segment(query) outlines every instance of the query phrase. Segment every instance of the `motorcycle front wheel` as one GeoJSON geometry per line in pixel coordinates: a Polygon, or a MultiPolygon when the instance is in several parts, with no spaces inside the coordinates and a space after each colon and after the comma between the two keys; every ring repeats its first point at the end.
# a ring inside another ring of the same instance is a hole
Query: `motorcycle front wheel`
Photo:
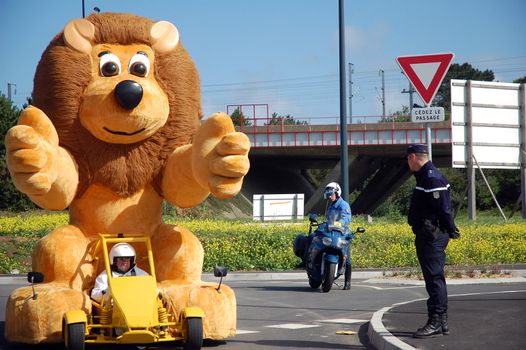
{"type": "Polygon", "coordinates": [[[324,292],[328,292],[331,290],[335,277],[336,265],[338,264],[332,263],[326,263],[325,266],[325,270],[324,277],[322,285],[322,291],[324,292]]]}
{"type": "Polygon", "coordinates": [[[320,286],[322,282],[321,280],[310,277],[309,278],[309,284],[311,288],[316,289],[320,286]]]}

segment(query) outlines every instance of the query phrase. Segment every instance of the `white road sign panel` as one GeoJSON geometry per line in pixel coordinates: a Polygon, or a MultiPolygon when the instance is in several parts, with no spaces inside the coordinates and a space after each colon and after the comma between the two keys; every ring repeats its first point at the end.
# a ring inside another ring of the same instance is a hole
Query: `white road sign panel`
{"type": "Polygon", "coordinates": [[[468,167],[468,148],[472,147],[472,152],[481,168],[500,169],[520,169],[521,163],[521,156],[522,130],[525,126],[521,112],[524,107],[522,100],[520,84],[476,81],[471,81],[470,86],[466,80],[451,80],[451,109],[452,131],[452,166],[460,168],[468,167]]]}
{"type": "Polygon", "coordinates": [[[411,114],[412,122],[439,122],[445,120],[445,115],[443,107],[430,107],[426,108],[413,108],[411,114]]]}

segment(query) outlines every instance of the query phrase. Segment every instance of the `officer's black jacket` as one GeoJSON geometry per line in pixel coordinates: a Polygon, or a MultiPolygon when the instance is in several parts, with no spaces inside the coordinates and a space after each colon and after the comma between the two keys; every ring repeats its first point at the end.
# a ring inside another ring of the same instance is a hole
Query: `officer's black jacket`
{"type": "Polygon", "coordinates": [[[417,226],[421,225],[424,219],[429,219],[434,224],[440,227],[441,230],[448,233],[455,232],[455,226],[453,217],[451,212],[450,186],[447,180],[429,160],[420,170],[414,173],[416,180],[416,187],[414,188],[409,211],[408,220],[409,225],[413,226],[417,226]]]}

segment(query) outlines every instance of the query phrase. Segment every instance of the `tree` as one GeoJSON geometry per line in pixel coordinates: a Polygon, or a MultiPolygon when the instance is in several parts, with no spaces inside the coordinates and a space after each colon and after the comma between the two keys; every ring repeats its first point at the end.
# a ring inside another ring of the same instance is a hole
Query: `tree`
{"type": "Polygon", "coordinates": [[[473,67],[468,63],[464,63],[462,64],[452,64],[449,69],[434,99],[435,105],[444,108],[444,110],[449,112],[450,110],[451,93],[450,84],[451,79],[473,80],[484,81],[493,81],[495,78],[493,71],[489,70],[481,71],[473,67]]]}
{"type": "Polygon", "coordinates": [[[236,108],[235,110],[230,116],[235,126],[250,126],[253,124],[252,123],[249,119],[245,118],[244,114],[242,112],[241,113],[239,108],[236,108]]]}
{"type": "Polygon", "coordinates": [[[513,83],[519,83],[521,84],[526,83],[526,76],[513,80],[513,83]]]}
{"type": "Polygon", "coordinates": [[[288,115],[284,116],[279,115],[275,112],[271,115],[271,120],[266,124],[269,125],[307,125],[308,123],[307,121],[295,120],[293,116],[288,115]]]}
{"type": "Polygon", "coordinates": [[[404,105],[401,111],[396,111],[391,115],[384,118],[383,115],[379,122],[381,123],[388,122],[406,122],[411,121],[411,116],[409,107],[404,105]]]}
{"type": "Polygon", "coordinates": [[[3,141],[8,130],[16,124],[20,111],[14,106],[10,100],[3,95],[0,95],[0,138],[2,141],[0,144],[0,188],[2,189],[0,192],[0,210],[20,211],[30,209],[34,209],[35,205],[30,201],[28,197],[23,194],[16,189],[12,181],[6,165],[6,152],[5,145],[3,141]]]}

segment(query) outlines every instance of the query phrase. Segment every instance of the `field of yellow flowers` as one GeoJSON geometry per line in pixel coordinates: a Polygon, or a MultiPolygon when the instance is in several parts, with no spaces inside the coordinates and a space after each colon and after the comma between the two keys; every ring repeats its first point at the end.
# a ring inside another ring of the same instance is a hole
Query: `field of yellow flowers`
{"type": "MultiPolygon", "coordinates": [[[[167,222],[189,228],[201,241],[205,251],[204,271],[211,271],[215,265],[225,265],[232,271],[265,270],[288,270],[294,268],[299,261],[292,251],[292,243],[296,234],[305,234],[308,230],[308,221],[284,223],[265,223],[246,221],[214,220],[195,220],[166,218],[167,222]]],[[[471,222],[458,225],[462,236],[460,240],[451,240],[447,249],[447,265],[474,265],[526,263],[526,221],[522,220],[511,223],[505,223],[496,219],[495,223],[483,223],[471,222]]],[[[353,266],[359,268],[405,268],[418,266],[413,244],[414,236],[407,224],[383,222],[381,221],[365,225],[366,232],[356,236],[351,245],[351,251],[353,266]]],[[[17,216],[0,216],[0,274],[7,274],[17,269],[21,274],[31,270],[31,253],[37,241],[56,227],[67,224],[68,218],[67,213],[44,213],[36,212],[17,216]]]]}

